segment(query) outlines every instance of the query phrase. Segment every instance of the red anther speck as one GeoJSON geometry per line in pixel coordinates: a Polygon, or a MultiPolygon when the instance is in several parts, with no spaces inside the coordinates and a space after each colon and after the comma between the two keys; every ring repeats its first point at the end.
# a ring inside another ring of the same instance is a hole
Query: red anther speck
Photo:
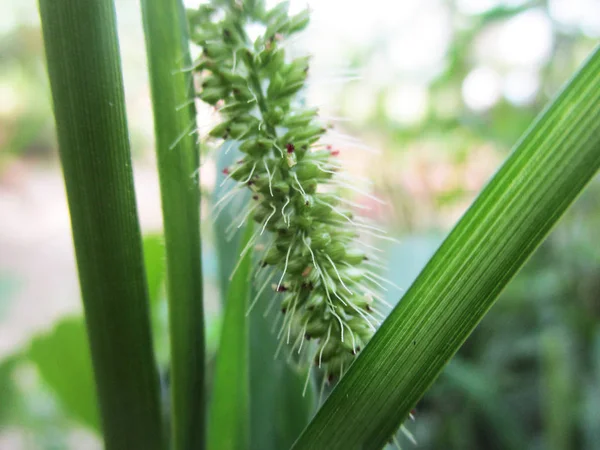
{"type": "Polygon", "coordinates": [[[333,150],[332,152],[331,150],[331,155],[334,156],[338,156],[340,154],[340,150],[333,150]]]}
{"type": "Polygon", "coordinates": [[[292,153],[295,151],[295,148],[293,144],[292,143],[288,143],[286,146],[287,152],[291,154],[292,153]]]}
{"type": "Polygon", "coordinates": [[[223,169],[222,172],[223,174],[228,175],[230,173],[229,168],[228,169],[227,167],[223,169]]]}

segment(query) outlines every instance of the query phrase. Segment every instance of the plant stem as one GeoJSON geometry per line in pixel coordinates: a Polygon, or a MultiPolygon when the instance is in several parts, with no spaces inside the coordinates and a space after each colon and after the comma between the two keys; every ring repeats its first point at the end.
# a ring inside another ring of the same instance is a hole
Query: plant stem
{"type": "Polygon", "coordinates": [[[171,438],[173,450],[195,450],[204,448],[205,425],[204,410],[204,320],[203,316],[200,229],[200,191],[198,185],[199,154],[194,134],[196,115],[193,99],[194,88],[191,73],[185,70],[191,65],[188,49],[187,25],[181,0],[141,0],[152,93],[157,154],[166,245],[171,357],[171,438]]]}
{"type": "Polygon", "coordinates": [[[296,443],[294,449],[341,449],[348,448],[377,449],[382,448],[492,305],[499,294],[597,172],[600,166],[600,49],[597,49],[560,95],[530,128],[511,155],[449,235],[406,294],[387,319],[296,443]]]}
{"type": "Polygon", "coordinates": [[[161,449],[163,445],[157,374],[152,348],[146,283],[142,255],[142,247],[135,198],[114,7],[112,0],[40,0],[39,4],[61,157],[68,199],[81,288],[98,394],[106,449],[161,449]]]}

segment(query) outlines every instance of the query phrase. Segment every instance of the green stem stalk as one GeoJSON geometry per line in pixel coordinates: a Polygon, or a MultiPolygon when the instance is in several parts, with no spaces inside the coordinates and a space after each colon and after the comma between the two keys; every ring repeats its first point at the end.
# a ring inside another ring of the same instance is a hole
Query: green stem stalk
{"type": "Polygon", "coordinates": [[[141,235],[136,209],[133,178],[113,0],[85,2],[78,0],[40,0],[39,5],[61,158],[69,206],[82,295],[100,407],[105,446],[109,450],[133,449],[158,450],[163,447],[157,371],[153,354],[149,320],[147,290],[142,255],[141,235]]]}
{"type": "Polygon", "coordinates": [[[170,384],[171,388],[171,438],[173,450],[195,450],[204,448],[205,425],[204,408],[204,320],[202,296],[200,221],[200,191],[198,185],[199,155],[195,137],[192,132],[196,126],[191,72],[185,71],[191,64],[188,48],[187,24],[181,0],[141,0],[153,104],[156,143],[166,248],[171,358],[170,384]]]}

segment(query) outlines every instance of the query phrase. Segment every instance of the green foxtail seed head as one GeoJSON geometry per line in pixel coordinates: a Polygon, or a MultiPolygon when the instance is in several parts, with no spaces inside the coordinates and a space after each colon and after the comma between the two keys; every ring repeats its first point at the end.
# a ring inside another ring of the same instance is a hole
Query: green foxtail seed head
{"type": "MultiPolygon", "coordinates": [[[[189,13],[191,40],[203,50],[193,66],[199,81],[198,98],[218,109],[222,121],[207,134],[212,138],[237,141],[243,158],[223,170],[227,178],[252,191],[252,202],[245,216],[259,223],[257,232],[247,248],[258,243],[260,236],[270,236],[261,256],[261,270],[269,268],[276,276],[271,288],[280,300],[280,310],[284,318],[278,337],[300,351],[305,340],[316,342],[313,364],[326,369],[326,377],[331,381],[339,378],[371,337],[378,322],[375,317],[381,278],[370,270],[368,256],[358,238],[360,232],[376,235],[382,231],[367,224],[352,211],[350,202],[336,193],[344,183],[339,173],[340,165],[336,160],[337,152],[320,142],[327,129],[318,121],[318,110],[301,106],[298,93],[305,86],[311,58],[288,58],[281,42],[308,25],[308,11],[290,17],[286,2],[266,11],[263,1],[214,0],[189,13]],[[260,30],[257,37],[251,38],[248,30],[260,30]]],[[[260,282],[259,295],[266,289],[272,278],[266,275],[260,282]]]]}

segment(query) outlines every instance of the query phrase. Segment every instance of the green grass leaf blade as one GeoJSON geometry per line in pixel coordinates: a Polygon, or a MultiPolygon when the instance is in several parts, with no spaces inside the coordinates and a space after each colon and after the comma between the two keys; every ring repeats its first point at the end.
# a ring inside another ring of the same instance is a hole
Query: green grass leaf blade
{"type": "Polygon", "coordinates": [[[112,450],[143,448],[148,450],[161,449],[163,445],[157,372],[153,352],[149,318],[147,288],[143,262],[141,237],[136,207],[130,149],[125,111],[123,86],[113,0],[85,2],[78,0],[40,0],[39,5],[62,166],[65,180],[82,295],[99,401],[105,448],[112,450]]]}
{"type": "Polygon", "coordinates": [[[449,235],[329,398],[295,445],[295,449],[323,448],[332,449],[379,449],[385,444],[491,306],[498,295],[542,241],[567,208],[577,197],[600,167],[600,50],[597,49],[548,109],[544,111],[517,145],[513,152],[449,235]]]}
{"type": "Polygon", "coordinates": [[[191,63],[188,50],[187,23],[181,0],[141,0],[153,105],[154,123],[164,226],[167,266],[167,296],[168,300],[171,358],[170,384],[171,390],[171,438],[173,450],[204,449],[204,353],[204,319],[202,295],[200,224],[198,175],[199,157],[195,136],[191,133],[196,127],[191,73],[184,71],[191,63]]]}
{"type": "MultiPolygon", "coordinates": [[[[216,359],[215,375],[210,409],[208,435],[208,450],[245,450],[249,446],[249,323],[247,315],[251,284],[249,280],[252,267],[252,251],[248,251],[241,260],[229,286],[225,308],[220,344],[216,359]]],[[[240,250],[246,247],[254,232],[253,222],[249,221],[240,245],[240,250]]]]}

